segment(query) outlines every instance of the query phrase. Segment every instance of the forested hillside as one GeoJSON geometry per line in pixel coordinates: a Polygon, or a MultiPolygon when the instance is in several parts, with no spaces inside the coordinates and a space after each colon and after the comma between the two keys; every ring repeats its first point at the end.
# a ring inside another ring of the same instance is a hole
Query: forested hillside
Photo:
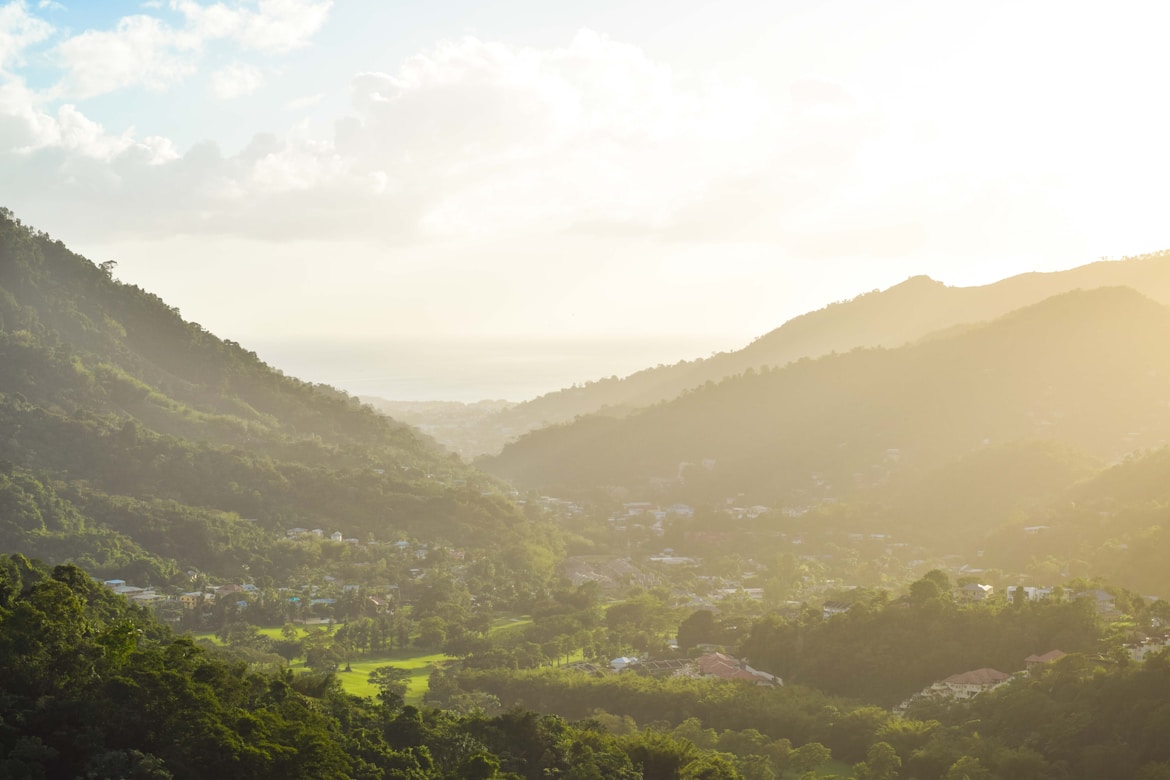
{"type": "Polygon", "coordinates": [[[1061,272],[1023,274],[979,287],[951,287],[921,275],[882,291],[875,290],[796,317],[739,350],[716,354],[710,357],[649,368],[626,377],[603,378],[547,394],[467,422],[460,432],[441,430],[442,420],[436,417],[436,435],[445,442],[459,443],[461,452],[472,455],[498,452],[505,443],[531,430],[570,421],[579,416],[597,413],[619,417],[661,401],[669,400],[711,381],[716,382],[754,368],[780,367],[797,360],[866,347],[898,347],[956,327],[983,323],[1046,298],[1073,290],[1125,285],[1160,303],[1170,304],[1170,250],[1117,261],[1102,261],[1061,272]]]}
{"type": "Polygon", "coordinates": [[[574,727],[557,718],[517,710],[492,718],[409,708],[388,689],[373,700],[344,695],[332,674],[257,671],[218,658],[171,632],[72,565],[47,569],[21,556],[0,557],[0,659],[6,672],[0,683],[0,776],[7,778],[137,778],[154,780],[212,778],[423,780],[561,777],[630,780],[645,777],[736,777],[725,757],[680,739],[635,735],[618,739],[593,722],[574,727]]]}
{"type": "Polygon", "coordinates": [[[595,485],[656,486],[697,501],[743,494],[747,503],[806,503],[884,482],[894,471],[923,470],[981,448],[1030,439],[1052,440],[1110,461],[1138,448],[1160,446],[1170,435],[1170,411],[1164,402],[1170,389],[1170,310],[1126,287],[1067,293],[1012,313],[986,325],[896,349],[863,349],[758,372],[750,371],[620,419],[598,415],[531,433],[484,463],[487,469],[525,485],[574,491],[595,485]]]}
{"type": "Polygon", "coordinates": [[[434,442],[334,389],[286,377],[240,345],[214,336],[150,293],[116,281],[114,264],[96,265],[5,212],[0,215],[0,419],[0,504],[11,509],[0,521],[0,545],[55,560],[84,560],[101,573],[142,576],[155,584],[189,568],[229,577],[246,571],[263,578],[311,564],[303,549],[277,543],[291,527],[323,527],[363,540],[403,538],[490,545],[508,544],[521,517],[498,485],[442,452],[434,442]]]}

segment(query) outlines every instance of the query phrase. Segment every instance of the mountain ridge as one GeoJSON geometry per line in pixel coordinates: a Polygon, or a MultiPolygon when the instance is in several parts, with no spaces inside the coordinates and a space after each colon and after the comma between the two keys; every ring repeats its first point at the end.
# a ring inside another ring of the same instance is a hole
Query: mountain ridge
{"type": "MultiPolygon", "coordinates": [[[[750,368],[777,367],[802,358],[849,351],[858,347],[898,347],[949,329],[979,324],[1061,292],[1109,286],[1128,286],[1163,304],[1170,303],[1170,249],[1119,260],[1103,260],[1063,271],[1024,273],[983,286],[953,287],[925,276],[914,276],[885,290],[874,290],[792,318],[738,350],[650,368],[622,377],[605,378],[552,392],[475,419],[461,435],[449,429],[435,432],[442,442],[457,449],[466,457],[497,452],[507,443],[532,430],[569,421],[581,415],[602,413],[619,418],[636,409],[676,397],[709,381],[716,382],[750,368]]],[[[414,422],[426,426],[428,422],[420,417],[414,422]]]]}
{"type": "Polygon", "coordinates": [[[115,280],[112,265],[97,265],[0,210],[0,381],[0,505],[13,513],[0,527],[0,544],[11,550],[33,550],[54,560],[88,560],[90,570],[114,575],[133,560],[152,559],[148,581],[171,578],[190,567],[239,578],[242,565],[260,577],[274,577],[311,563],[311,555],[283,541],[289,527],[332,528],[353,539],[415,537],[432,542],[496,545],[509,543],[522,515],[505,497],[506,487],[449,456],[433,440],[331,387],[310,384],[284,375],[235,342],[216,337],[153,294],[115,280]]]}
{"type": "Polygon", "coordinates": [[[706,499],[742,493],[771,501],[790,491],[810,490],[810,474],[829,472],[839,491],[856,471],[879,472],[889,451],[903,460],[930,462],[990,443],[1037,437],[1065,441],[1107,461],[1139,446],[1153,446],[1170,434],[1170,415],[1160,394],[1170,392],[1170,310],[1127,287],[1068,292],[1016,311],[987,324],[950,336],[893,349],[871,348],[790,363],[782,368],[748,372],[702,387],[620,419],[596,415],[530,433],[494,457],[480,461],[485,468],[528,487],[580,489],[589,484],[646,485],[652,482],[695,488],[706,483],[706,499]],[[1126,438],[1131,431],[1146,431],[1132,441],[1126,438]]]}

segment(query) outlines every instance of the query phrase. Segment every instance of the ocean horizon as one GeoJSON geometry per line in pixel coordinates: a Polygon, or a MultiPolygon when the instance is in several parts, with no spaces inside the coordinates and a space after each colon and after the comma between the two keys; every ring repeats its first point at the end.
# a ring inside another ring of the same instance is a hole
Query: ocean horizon
{"type": "Polygon", "coordinates": [[[458,401],[503,400],[520,402],[557,390],[613,376],[624,376],[653,366],[706,357],[716,352],[742,348],[748,340],[736,341],[734,337],[620,338],[581,339],[486,339],[370,340],[316,339],[256,341],[249,345],[268,364],[290,376],[311,382],[331,385],[356,396],[373,396],[396,401],[458,401]]]}

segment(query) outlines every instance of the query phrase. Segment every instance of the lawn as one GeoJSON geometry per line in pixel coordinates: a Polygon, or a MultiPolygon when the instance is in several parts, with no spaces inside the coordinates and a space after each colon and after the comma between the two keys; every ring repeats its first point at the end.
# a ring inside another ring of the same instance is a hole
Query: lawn
{"type": "MultiPolygon", "coordinates": [[[[368,681],[368,673],[379,666],[392,665],[406,669],[411,672],[406,697],[407,704],[420,704],[427,690],[429,676],[436,664],[453,658],[442,653],[410,648],[398,650],[384,656],[356,659],[351,665],[351,671],[347,672],[343,663],[338,671],[337,677],[345,691],[350,694],[366,697],[375,697],[378,689],[368,681]]],[[[277,640],[282,639],[281,628],[258,628],[259,633],[277,640]]],[[[192,636],[195,640],[205,639],[217,645],[223,644],[213,633],[205,633],[192,636]]],[[[302,659],[291,664],[290,668],[296,672],[308,670],[302,659]]],[[[303,638],[310,629],[299,627],[300,633],[298,638],[303,638]]]]}
{"type": "MultiPolygon", "coordinates": [[[[368,673],[379,666],[392,665],[410,671],[406,700],[408,704],[420,704],[427,690],[429,676],[436,664],[453,658],[445,654],[407,649],[376,658],[363,658],[352,663],[350,671],[346,673],[344,664],[336,674],[346,693],[366,697],[373,697],[377,695],[377,688],[368,682],[368,673]]],[[[293,668],[303,668],[303,664],[296,664],[293,668]]]]}
{"type": "Polygon", "coordinates": [[[501,632],[529,625],[533,622],[531,616],[523,615],[505,615],[493,619],[491,627],[489,629],[489,635],[495,635],[501,632]]]}
{"type": "MultiPolygon", "coordinates": [[[[272,627],[270,628],[255,628],[259,634],[275,640],[280,640],[284,639],[282,627],[272,627]]],[[[218,645],[224,644],[214,633],[208,632],[190,635],[195,640],[207,640],[218,645]]],[[[303,639],[310,631],[318,628],[318,626],[307,627],[302,625],[297,627],[298,633],[296,639],[303,639]]]]}

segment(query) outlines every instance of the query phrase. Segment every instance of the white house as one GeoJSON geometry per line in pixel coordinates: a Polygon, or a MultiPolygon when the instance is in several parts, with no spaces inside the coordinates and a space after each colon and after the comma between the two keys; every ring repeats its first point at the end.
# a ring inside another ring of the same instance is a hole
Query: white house
{"type": "Polygon", "coordinates": [[[1009,602],[1014,602],[1017,590],[1022,588],[1025,596],[1028,601],[1036,602],[1046,600],[1051,597],[1053,590],[1051,587],[1013,586],[1008,586],[1006,593],[1009,602]]]}
{"type": "Polygon", "coordinates": [[[991,668],[982,668],[959,674],[953,675],[931,685],[931,692],[936,695],[940,695],[955,699],[968,699],[980,694],[994,689],[1010,679],[1010,675],[991,668]]]}

